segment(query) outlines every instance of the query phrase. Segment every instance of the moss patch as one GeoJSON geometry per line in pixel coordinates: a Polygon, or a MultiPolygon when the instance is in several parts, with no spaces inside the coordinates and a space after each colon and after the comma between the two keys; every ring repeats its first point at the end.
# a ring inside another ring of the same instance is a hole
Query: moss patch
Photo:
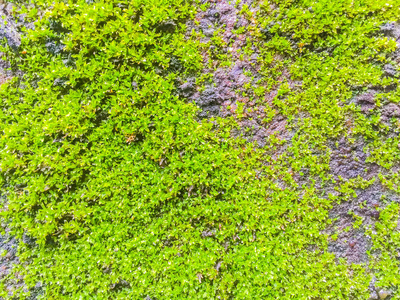
{"type": "Polygon", "coordinates": [[[213,3],[203,4],[182,0],[112,1],[40,1],[20,11],[36,21],[34,30],[27,30],[17,52],[5,45],[2,49],[13,68],[21,70],[23,75],[0,86],[0,183],[7,198],[0,216],[21,240],[19,255],[21,262],[1,283],[23,279],[27,288],[2,292],[2,296],[24,298],[39,281],[43,284],[43,299],[343,299],[368,299],[371,280],[376,277],[374,290],[386,289],[394,299],[398,298],[398,203],[382,196],[380,206],[366,211],[374,212],[374,221],[351,210],[347,228],[335,228],[336,221],[328,213],[340,203],[349,203],[376,182],[398,192],[398,117],[394,106],[398,101],[398,86],[395,31],[386,24],[400,19],[400,5],[395,1],[275,1],[224,3],[241,17],[229,32],[243,42],[236,53],[223,50],[234,47],[226,38],[227,29],[208,30],[221,25],[221,11],[213,3]],[[182,95],[184,77],[197,77],[192,91],[204,95],[222,70],[239,72],[245,79],[241,85],[230,91],[236,100],[199,121],[199,107],[182,95]],[[360,232],[371,237],[367,261],[352,263],[329,250],[332,243],[346,238],[344,232],[360,232]],[[344,152],[341,161],[352,163],[351,174],[333,163],[332,154],[351,145],[363,145],[350,160],[344,152]],[[192,19],[202,30],[188,35],[188,22],[192,19]],[[266,131],[262,138],[251,138],[255,127],[266,131]],[[37,241],[32,245],[22,241],[24,233],[37,241]],[[377,166],[368,176],[360,170],[377,166]],[[207,23],[194,17],[207,15],[207,23]]]}

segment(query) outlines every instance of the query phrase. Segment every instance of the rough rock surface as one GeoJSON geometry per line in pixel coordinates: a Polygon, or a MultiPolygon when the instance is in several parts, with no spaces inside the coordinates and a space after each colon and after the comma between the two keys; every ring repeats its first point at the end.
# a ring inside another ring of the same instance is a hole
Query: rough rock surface
{"type": "Polygon", "coordinates": [[[17,50],[19,47],[21,42],[19,33],[17,27],[18,22],[23,20],[14,20],[11,14],[12,10],[12,4],[8,3],[9,4],[4,4],[0,5],[0,16],[1,14],[0,23],[0,39],[6,39],[8,44],[13,50],[17,50]]]}
{"type": "MultiPolygon", "coordinates": [[[[1,251],[0,262],[0,278],[4,278],[10,271],[13,265],[19,263],[18,257],[16,255],[18,243],[17,242],[14,238],[7,233],[3,235],[0,235],[0,247],[1,251]]],[[[11,289],[10,285],[7,289],[11,289]]]]}
{"type": "MultiPolygon", "coordinates": [[[[19,29],[20,26],[24,26],[32,28],[32,24],[24,22],[22,18],[17,20],[13,18],[12,13],[13,6],[10,2],[5,4],[0,4],[0,40],[4,40],[10,46],[13,51],[18,51],[21,41],[19,29]]],[[[0,280],[7,276],[10,272],[14,265],[20,263],[17,256],[18,242],[15,237],[11,236],[7,227],[5,234],[0,234],[0,280]]],[[[0,85],[15,76],[22,75],[17,71],[9,71],[10,65],[7,61],[1,59],[0,62],[0,85]]],[[[24,287],[22,278],[17,282],[7,282],[6,290],[10,292],[14,289],[24,287]]],[[[34,300],[40,292],[40,285],[35,290],[31,292],[31,296],[27,299],[34,300]]],[[[34,246],[34,242],[25,235],[23,241],[34,246]]],[[[0,201],[6,201],[6,199],[0,192],[0,201]]],[[[0,52],[0,59],[2,54],[0,52]]]]}
{"type": "MultiPolygon", "coordinates": [[[[16,23],[11,16],[12,5],[8,4],[0,4],[0,39],[5,39],[8,44],[13,50],[17,50],[20,44],[20,37],[16,27],[16,23]]],[[[16,255],[18,244],[16,240],[6,232],[3,236],[0,233],[0,279],[4,278],[10,271],[13,265],[19,263],[18,258],[16,255]]],[[[0,84],[2,84],[11,78],[13,74],[11,71],[7,70],[10,66],[8,62],[0,59],[0,84]]],[[[14,286],[10,285],[6,287],[10,292],[13,287],[14,286]]],[[[5,197],[0,197],[0,201],[5,201],[5,197]]],[[[16,284],[17,288],[20,285],[16,284]]]]}

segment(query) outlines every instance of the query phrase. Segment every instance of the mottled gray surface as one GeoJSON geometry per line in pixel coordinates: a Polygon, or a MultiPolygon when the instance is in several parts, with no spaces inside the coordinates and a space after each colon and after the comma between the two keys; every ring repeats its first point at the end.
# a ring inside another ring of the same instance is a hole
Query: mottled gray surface
{"type": "Polygon", "coordinates": [[[16,51],[19,47],[21,43],[19,33],[17,28],[17,24],[23,20],[15,20],[12,16],[12,4],[8,3],[4,4],[0,4],[0,39],[6,39],[8,44],[12,49],[16,51]]]}
{"type": "MultiPolygon", "coordinates": [[[[12,13],[13,7],[11,3],[2,3],[0,6],[0,39],[10,46],[13,51],[19,51],[21,40],[19,30],[20,26],[24,26],[32,28],[33,25],[24,22],[23,18],[17,20],[13,18],[12,13]]],[[[16,238],[9,234],[10,229],[6,227],[5,234],[0,235],[0,280],[5,279],[12,269],[14,265],[20,263],[17,256],[18,242],[16,238]]],[[[0,60],[0,85],[14,76],[20,75],[19,72],[9,70],[10,64],[4,60],[0,60]]],[[[22,277],[20,277],[18,281],[6,281],[6,289],[10,295],[15,288],[24,287],[22,277]]],[[[37,298],[37,294],[41,291],[39,285],[28,299],[33,300],[37,298]]],[[[24,236],[23,241],[26,243],[33,245],[34,241],[24,236]]],[[[5,196],[0,194],[0,201],[6,201],[5,196]]],[[[3,55],[1,52],[0,57],[3,55]]]]}
{"type": "MultiPolygon", "coordinates": [[[[0,4],[0,39],[3,40],[15,51],[17,50],[20,44],[20,37],[14,20],[11,16],[12,4],[0,4]]],[[[15,238],[9,235],[7,228],[5,235],[0,235],[0,279],[4,278],[9,274],[13,264],[18,264],[19,262],[18,257],[16,256],[18,244],[15,238]]],[[[0,85],[12,77],[12,71],[7,70],[10,66],[8,62],[0,59],[0,85]]],[[[10,284],[5,287],[10,292],[15,287],[20,286],[17,284],[10,284]]],[[[0,197],[0,201],[5,201],[5,197],[0,197]]],[[[1,52],[0,56],[2,56],[1,52]]]]}

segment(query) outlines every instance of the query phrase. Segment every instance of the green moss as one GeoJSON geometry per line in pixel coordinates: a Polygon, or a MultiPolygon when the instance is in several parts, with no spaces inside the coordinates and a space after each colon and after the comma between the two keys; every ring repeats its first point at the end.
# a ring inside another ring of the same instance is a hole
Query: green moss
{"type": "MultiPolygon", "coordinates": [[[[370,186],[374,182],[358,178],[345,182],[335,182],[330,173],[330,141],[344,135],[350,141],[358,137],[366,138],[371,161],[389,169],[398,159],[397,139],[384,137],[388,130],[376,113],[367,118],[350,100],[357,90],[376,85],[392,86],[394,79],[382,78],[382,66],[394,49],[394,42],[377,32],[380,23],[399,18],[399,4],[395,1],[278,1],[264,2],[256,16],[247,5],[240,12],[255,23],[245,30],[252,38],[243,50],[242,59],[252,54],[252,42],[260,49],[260,73],[264,78],[241,92],[266,105],[266,127],[278,113],[287,119],[287,129],[295,134],[290,141],[281,139],[278,132],[269,136],[263,149],[230,136],[230,132],[245,115],[247,108],[243,102],[236,109],[236,118],[197,121],[197,107],[178,96],[175,87],[177,79],[200,71],[203,66],[200,52],[212,44],[216,46],[214,66],[228,67],[227,57],[218,51],[226,45],[217,31],[209,44],[200,44],[198,34],[185,41],[185,21],[195,16],[195,5],[185,0],[120,1],[112,0],[88,4],[84,1],[35,2],[46,15],[35,23],[35,30],[28,30],[18,53],[3,49],[14,67],[24,71],[24,76],[0,86],[0,179],[9,202],[0,215],[20,239],[24,233],[36,239],[37,246],[21,244],[19,255],[22,262],[2,283],[22,274],[29,288],[41,281],[44,285],[44,299],[142,299],[146,297],[167,299],[366,299],[373,270],[377,270],[379,286],[395,288],[398,284],[398,263],[393,259],[398,248],[398,232],[395,227],[398,205],[391,202],[382,210],[373,240],[373,249],[382,251],[374,259],[373,267],[337,262],[333,254],[327,251],[328,242],[335,237],[323,233],[329,223],[328,213],[335,203],[352,198],[356,190],[370,186]],[[49,40],[66,46],[59,54],[50,53],[45,46],[49,40]],[[278,22],[269,29],[273,36],[266,42],[260,30],[272,22],[278,22]],[[293,177],[309,170],[306,182],[301,187],[293,177]],[[272,103],[265,103],[264,94],[273,90],[278,92],[272,103]],[[324,192],[324,186],[335,185],[337,194],[324,192]],[[301,87],[291,85],[293,79],[302,81],[301,87]],[[289,69],[292,78],[281,77],[289,69]],[[280,10],[275,10],[268,4],[276,4],[280,10]]],[[[398,175],[380,177],[390,187],[396,187],[398,175]]],[[[198,86],[212,79],[212,74],[204,74],[197,79],[198,86]]],[[[37,9],[29,8],[28,16],[37,20],[37,9]]],[[[397,90],[390,93],[390,101],[397,102],[397,90]]],[[[13,293],[23,299],[25,292],[21,289],[13,293]]],[[[357,228],[363,226],[361,218],[352,225],[357,228]]]]}

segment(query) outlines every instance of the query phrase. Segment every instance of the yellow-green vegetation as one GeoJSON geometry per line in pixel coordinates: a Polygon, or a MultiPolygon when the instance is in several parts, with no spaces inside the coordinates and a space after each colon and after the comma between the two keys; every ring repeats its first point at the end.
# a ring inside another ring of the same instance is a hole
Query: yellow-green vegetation
{"type": "MultiPolygon", "coordinates": [[[[263,78],[247,90],[262,104],[265,91],[278,90],[265,120],[266,127],[277,113],[283,115],[294,135],[290,142],[270,136],[264,149],[231,136],[231,130],[238,125],[235,118],[197,119],[198,107],[176,94],[176,79],[195,74],[203,68],[200,49],[204,48],[195,34],[185,40],[186,22],[207,6],[187,0],[163,0],[51,1],[39,0],[19,11],[35,22],[35,30],[27,30],[18,52],[3,46],[7,60],[24,74],[0,86],[0,184],[7,199],[0,215],[21,241],[19,249],[20,264],[2,281],[2,285],[23,278],[28,290],[41,281],[43,288],[42,299],[232,299],[368,299],[368,287],[374,273],[379,287],[391,290],[392,299],[400,299],[398,253],[400,242],[397,227],[400,205],[388,201],[373,229],[366,228],[373,240],[370,264],[349,264],[327,251],[328,242],[336,237],[323,233],[330,221],[328,211],[336,204],[354,197],[356,189],[366,188],[374,182],[358,177],[349,181],[332,179],[328,141],[344,136],[349,142],[358,137],[365,138],[370,161],[389,170],[399,159],[398,137],[388,136],[398,126],[393,119],[392,127],[380,121],[379,109],[366,116],[350,99],[372,86],[397,86],[382,97],[383,101],[399,102],[398,78],[383,76],[383,64],[388,63],[396,43],[378,31],[383,23],[400,19],[400,3],[396,0],[326,0],[260,1],[256,14],[244,5],[240,12],[255,23],[237,33],[247,32],[260,52],[258,62],[263,78]],[[302,82],[301,88],[293,88],[279,75],[288,68],[293,78],[302,82]],[[308,171],[306,183],[299,185],[294,177],[308,171]],[[37,241],[35,245],[22,243],[23,233],[37,241]],[[273,153],[286,142],[288,147],[277,156],[273,153]],[[325,186],[335,186],[330,190],[324,191],[325,186]]],[[[387,173],[374,178],[395,191],[399,190],[398,173],[387,173]]],[[[24,299],[30,293],[22,288],[13,291],[15,298],[24,299]]],[[[216,32],[211,42],[220,47],[223,43],[216,32]]],[[[362,219],[355,215],[354,228],[363,227],[362,219]]],[[[216,59],[226,60],[230,57],[216,52],[216,59]]],[[[12,297],[3,289],[0,295],[7,299],[12,297]]],[[[243,59],[252,52],[243,48],[243,59]]],[[[208,79],[204,74],[197,83],[208,79]]]]}
{"type": "MultiPolygon", "coordinates": [[[[400,151],[398,134],[399,126],[394,117],[390,127],[381,120],[379,99],[383,99],[387,102],[398,102],[399,81],[398,77],[386,77],[382,69],[383,64],[393,63],[390,54],[395,50],[396,42],[392,38],[383,36],[378,30],[387,21],[399,21],[400,2],[394,1],[278,1],[279,13],[265,6],[266,17],[263,24],[271,31],[270,41],[264,46],[278,53],[285,53],[292,58],[288,64],[292,75],[303,81],[301,90],[286,91],[287,97],[275,99],[275,104],[279,107],[281,112],[291,118],[299,114],[304,115],[295,125],[297,132],[292,141],[293,145],[287,151],[293,155],[285,158],[285,162],[290,163],[295,171],[305,167],[325,181],[329,163],[327,141],[344,135],[350,143],[359,136],[366,141],[368,155],[367,162],[375,163],[389,170],[393,165],[398,164],[400,151]],[[349,100],[376,86],[391,91],[377,95],[376,108],[367,116],[349,100]],[[281,50],[283,45],[287,45],[287,36],[291,37],[292,45],[281,50]],[[281,22],[281,25],[268,26],[272,22],[281,22]]],[[[396,289],[392,299],[400,299],[400,292],[396,292],[399,282],[399,244],[398,231],[399,209],[398,204],[387,202],[374,229],[366,228],[366,232],[372,237],[371,262],[366,270],[367,274],[376,274],[378,288],[396,289]]],[[[366,187],[362,179],[357,177],[338,186],[339,196],[329,198],[341,201],[349,199],[346,195],[356,197],[355,188],[366,187]]],[[[398,175],[396,173],[387,176],[379,175],[383,184],[392,188],[396,186],[398,175]]],[[[354,228],[361,226],[355,217],[354,228]]],[[[369,297],[359,295],[355,299],[365,299],[369,297]]],[[[271,57],[271,51],[266,51],[267,57],[271,57]]],[[[353,292],[358,289],[353,285],[353,292]]],[[[329,298],[323,294],[322,299],[329,298]]]]}

